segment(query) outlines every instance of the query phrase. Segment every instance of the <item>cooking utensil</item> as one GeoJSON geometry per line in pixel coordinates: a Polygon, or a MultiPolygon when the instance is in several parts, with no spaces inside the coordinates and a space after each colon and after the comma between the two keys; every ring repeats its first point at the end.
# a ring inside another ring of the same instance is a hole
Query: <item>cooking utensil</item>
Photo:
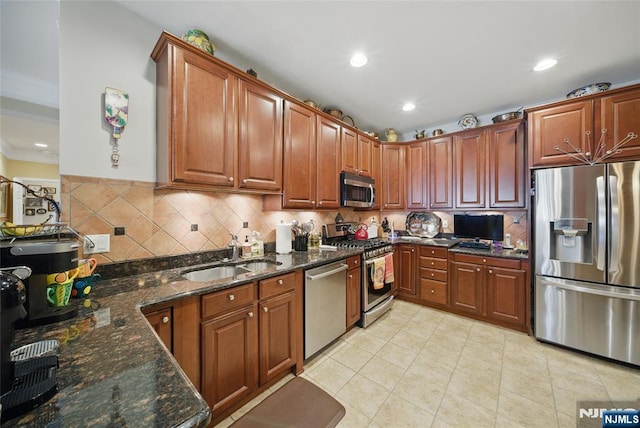
{"type": "Polygon", "coordinates": [[[368,239],[368,227],[366,224],[362,223],[360,224],[359,224],[356,231],[355,232],[355,239],[358,240],[364,240],[368,239]]]}
{"type": "Polygon", "coordinates": [[[501,114],[497,115],[492,118],[493,123],[497,123],[505,121],[517,119],[520,117],[521,111],[524,107],[520,107],[518,110],[501,114]]]}

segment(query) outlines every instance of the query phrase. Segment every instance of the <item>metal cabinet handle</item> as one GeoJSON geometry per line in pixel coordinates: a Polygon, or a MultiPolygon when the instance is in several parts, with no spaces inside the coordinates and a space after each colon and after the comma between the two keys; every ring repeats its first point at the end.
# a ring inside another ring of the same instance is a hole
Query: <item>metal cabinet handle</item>
{"type": "Polygon", "coordinates": [[[354,275],[350,274],[347,276],[351,279],[354,277],[352,276],[354,275]]]}
{"type": "Polygon", "coordinates": [[[433,266],[436,264],[433,262],[431,262],[431,265],[433,266]]]}
{"type": "Polygon", "coordinates": [[[481,269],[479,267],[475,269],[478,271],[478,273],[481,269]]]}
{"type": "Polygon", "coordinates": [[[276,282],[280,285],[283,285],[283,281],[284,280],[280,279],[276,282]]]}
{"type": "Polygon", "coordinates": [[[489,274],[492,274],[493,273],[492,269],[489,269],[489,274]]]}
{"type": "Polygon", "coordinates": [[[233,182],[234,180],[234,178],[233,177],[229,177],[229,182],[233,182]]]}
{"type": "Polygon", "coordinates": [[[166,316],[162,318],[162,323],[166,324],[167,323],[169,322],[169,318],[170,317],[166,316]]]}
{"type": "Polygon", "coordinates": [[[411,250],[412,254],[415,250],[413,247],[411,250]]]}
{"type": "Polygon", "coordinates": [[[248,315],[249,318],[253,318],[254,317],[254,313],[253,312],[249,312],[248,315]]]}
{"type": "Polygon", "coordinates": [[[358,264],[358,260],[355,260],[354,263],[356,266],[358,264]]]}
{"type": "Polygon", "coordinates": [[[436,275],[433,273],[431,273],[431,277],[434,277],[436,275]]]}
{"type": "Polygon", "coordinates": [[[483,263],[486,263],[487,261],[484,257],[483,259],[483,263]]]}
{"type": "Polygon", "coordinates": [[[244,179],[242,180],[243,184],[245,184],[249,181],[246,179],[244,179]]]}
{"type": "Polygon", "coordinates": [[[435,251],[433,249],[431,252],[432,255],[435,255],[435,251]]]}
{"type": "Polygon", "coordinates": [[[229,296],[228,294],[228,299],[229,301],[233,301],[235,298],[236,297],[232,294],[230,294],[229,296]]]}
{"type": "Polygon", "coordinates": [[[319,201],[319,203],[317,204],[322,205],[323,203],[323,201],[319,201]]]}
{"type": "Polygon", "coordinates": [[[266,312],[268,312],[268,308],[267,307],[263,307],[263,311],[266,312]]]}
{"type": "Polygon", "coordinates": [[[312,200],[311,203],[315,205],[315,200],[312,200]]]}
{"type": "Polygon", "coordinates": [[[430,292],[432,293],[430,294],[435,294],[435,290],[433,289],[432,288],[430,292]]]}

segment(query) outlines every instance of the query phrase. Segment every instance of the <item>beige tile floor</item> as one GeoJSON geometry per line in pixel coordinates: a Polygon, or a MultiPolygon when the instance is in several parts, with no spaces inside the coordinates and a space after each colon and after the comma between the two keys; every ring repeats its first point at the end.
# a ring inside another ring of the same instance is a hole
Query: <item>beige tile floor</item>
{"type": "MultiPolygon", "coordinates": [[[[640,371],[542,343],[524,334],[402,301],[395,301],[393,310],[366,329],[354,328],[321,353],[305,363],[304,377],[323,388],[344,405],[347,412],[338,427],[573,427],[576,427],[576,400],[617,400],[634,401],[640,399],[640,371]]],[[[287,377],[218,425],[226,427],[291,378],[287,377]]]]}

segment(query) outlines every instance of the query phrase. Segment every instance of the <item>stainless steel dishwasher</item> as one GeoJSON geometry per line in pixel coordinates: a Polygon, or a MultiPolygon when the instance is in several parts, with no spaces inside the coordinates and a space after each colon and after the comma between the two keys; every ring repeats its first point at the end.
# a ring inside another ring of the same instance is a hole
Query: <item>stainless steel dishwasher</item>
{"type": "Polygon", "coordinates": [[[305,342],[304,356],[305,360],[346,332],[346,271],[349,265],[341,261],[305,271],[305,313],[304,320],[305,342]]]}

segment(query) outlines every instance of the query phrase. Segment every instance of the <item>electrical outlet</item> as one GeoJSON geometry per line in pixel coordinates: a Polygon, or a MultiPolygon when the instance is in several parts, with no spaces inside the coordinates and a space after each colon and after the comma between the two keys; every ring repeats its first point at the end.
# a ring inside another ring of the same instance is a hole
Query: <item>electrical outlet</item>
{"type": "Polygon", "coordinates": [[[243,228],[247,228],[249,227],[248,222],[244,221],[246,222],[243,222],[243,228]]]}
{"type": "Polygon", "coordinates": [[[442,227],[445,229],[447,229],[449,225],[448,223],[448,219],[447,221],[446,219],[442,221],[442,227]]]}
{"type": "Polygon", "coordinates": [[[125,227],[115,227],[114,230],[114,235],[117,236],[125,235],[125,227]]]}
{"type": "Polygon", "coordinates": [[[191,224],[191,231],[198,231],[198,224],[191,224]]]}
{"type": "Polygon", "coordinates": [[[83,244],[83,250],[84,254],[105,253],[110,251],[110,234],[101,234],[99,235],[86,235],[83,244]]]}

